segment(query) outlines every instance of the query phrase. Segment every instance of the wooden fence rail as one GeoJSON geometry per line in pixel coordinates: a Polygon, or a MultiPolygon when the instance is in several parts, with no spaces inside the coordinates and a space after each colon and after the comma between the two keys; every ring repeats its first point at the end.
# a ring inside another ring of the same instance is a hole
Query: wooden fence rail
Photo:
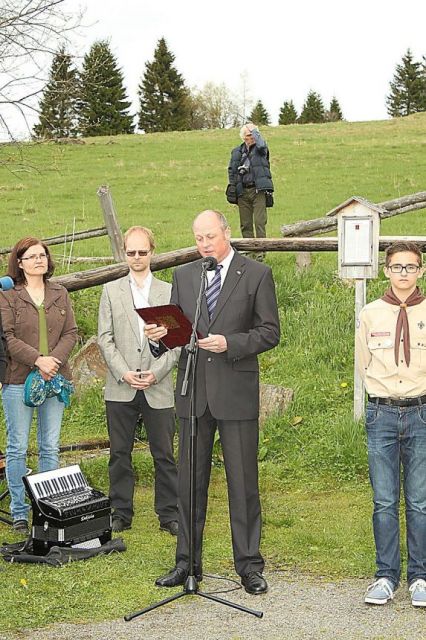
{"type": "MultiPolygon", "coordinates": [[[[276,238],[254,239],[232,239],[232,245],[238,250],[244,251],[309,252],[313,251],[328,252],[334,252],[338,250],[338,238],[315,238],[309,237],[307,238],[276,238]]],[[[70,291],[79,290],[103,284],[122,277],[128,273],[128,267],[126,263],[112,265],[51,278],[60,283],[70,291]]],[[[200,257],[195,246],[152,256],[151,270],[155,271],[176,266],[194,261],[200,257]]],[[[426,237],[408,236],[380,236],[379,249],[384,250],[391,244],[397,240],[412,240],[419,244],[423,252],[426,252],[426,237]]]]}
{"type": "MultiPolygon", "coordinates": [[[[337,216],[328,214],[319,218],[302,221],[287,225],[281,225],[281,234],[285,237],[309,236],[315,234],[327,233],[337,228],[337,216]]],[[[380,217],[383,219],[421,209],[426,208],[426,191],[422,191],[417,193],[388,201],[378,203],[385,211],[380,217]]]]}
{"type": "MultiPolygon", "coordinates": [[[[95,237],[104,236],[109,234],[105,226],[92,229],[58,236],[55,236],[43,239],[41,240],[47,245],[52,245],[63,244],[70,241],[75,241],[95,237]]],[[[7,248],[0,248],[0,255],[5,255],[11,253],[12,247],[7,248]]]]}

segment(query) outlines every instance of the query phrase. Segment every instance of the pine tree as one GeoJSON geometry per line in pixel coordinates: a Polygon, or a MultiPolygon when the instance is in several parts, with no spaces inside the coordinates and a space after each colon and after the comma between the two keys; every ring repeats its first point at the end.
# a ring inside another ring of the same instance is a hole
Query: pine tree
{"type": "Polygon", "coordinates": [[[301,113],[299,120],[300,123],[319,123],[324,122],[325,118],[325,112],[323,103],[322,99],[319,94],[311,90],[310,90],[308,94],[301,113]]]}
{"type": "Polygon", "coordinates": [[[249,117],[250,121],[257,125],[270,125],[270,117],[261,100],[259,100],[254,107],[249,117]]]}
{"type": "Polygon", "coordinates": [[[79,87],[77,70],[73,64],[71,55],[66,52],[65,47],[61,46],[53,58],[48,82],[43,91],[39,106],[40,115],[38,124],[34,126],[33,133],[38,138],[65,138],[77,135],[77,103],[79,87]]]}
{"type": "Polygon", "coordinates": [[[336,97],[333,97],[330,103],[329,109],[325,115],[325,120],[328,122],[332,122],[339,121],[343,120],[343,116],[341,108],[339,103],[336,97]]]}
{"type": "Polygon", "coordinates": [[[425,109],[424,98],[425,91],[424,86],[425,83],[424,76],[420,63],[414,61],[409,48],[402,59],[402,64],[398,64],[392,81],[390,83],[390,92],[386,99],[387,108],[388,114],[392,117],[399,117],[408,115],[425,109]]]}
{"type": "Polygon", "coordinates": [[[423,56],[421,72],[422,84],[421,93],[421,97],[420,101],[421,111],[426,111],[426,56],[423,56]]]}
{"type": "Polygon", "coordinates": [[[104,40],[93,44],[88,54],[85,55],[81,75],[81,85],[79,111],[79,128],[82,135],[88,136],[112,135],[133,133],[134,127],[132,123],[134,117],[127,112],[132,103],[126,99],[126,91],[123,84],[123,75],[115,57],[112,53],[108,42],[104,40]]]}
{"type": "Polygon", "coordinates": [[[285,101],[282,106],[279,115],[279,125],[287,125],[296,123],[297,119],[297,113],[296,109],[292,100],[288,101],[285,101]]]}
{"type": "Polygon", "coordinates": [[[182,76],[173,65],[175,58],[168,48],[165,39],[161,38],[158,42],[152,62],[146,63],[143,77],[139,86],[140,107],[138,124],[139,128],[148,133],[164,131],[183,130],[190,128],[190,95],[182,76]]]}

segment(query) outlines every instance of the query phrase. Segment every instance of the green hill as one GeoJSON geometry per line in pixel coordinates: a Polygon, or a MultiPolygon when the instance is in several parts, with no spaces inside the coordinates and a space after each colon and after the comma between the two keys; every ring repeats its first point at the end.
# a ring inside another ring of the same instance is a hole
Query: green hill
{"type": "MultiPolygon", "coordinates": [[[[224,195],[230,149],[239,142],[237,130],[208,131],[94,138],[66,144],[53,143],[0,146],[0,160],[8,162],[0,168],[0,192],[2,216],[2,246],[7,246],[26,234],[46,236],[81,230],[104,224],[96,192],[100,184],[110,184],[122,229],[137,223],[151,227],[156,235],[158,253],[194,244],[190,225],[195,214],[208,207],[226,212],[236,238],[239,234],[237,209],[227,204],[224,195]]],[[[262,381],[292,387],[296,397],[287,413],[269,421],[262,434],[261,457],[281,461],[282,469],[308,473],[314,468],[324,474],[352,477],[366,472],[362,430],[352,422],[353,336],[354,293],[351,287],[336,278],[336,254],[314,254],[311,270],[298,275],[292,254],[270,254],[267,259],[274,271],[281,313],[282,337],[280,347],[261,356],[262,381]]],[[[310,125],[264,128],[264,134],[270,146],[277,205],[269,213],[268,236],[280,236],[280,224],[320,216],[355,193],[376,202],[426,189],[426,113],[401,119],[377,122],[310,125]]],[[[86,403],[75,403],[62,434],[65,441],[104,433],[103,405],[99,396],[90,400],[91,420],[86,419],[86,403]]],[[[82,341],[96,332],[99,287],[72,294],[82,341]]],[[[383,221],[381,234],[424,235],[423,210],[383,221]]],[[[106,237],[74,243],[73,255],[109,255],[111,251],[106,237]]],[[[385,286],[380,280],[369,284],[369,298],[378,296],[385,286]]],[[[57,259],[63,248],[53,246],[57,259]]],[[[171,278],[168,270],[162,277],[171,278]]]]}
{"type": "MultiPolygon", "coordinates": [[[[67,144],[45,143],[20,146],[0,145],[0,196],[2,223],[2,245],[7,246],[26,233],[45,236],[71,232],[74,217],[76,229],[81,230],[102,225],[102,217],[95,190],[102,184],[110,184],[121,224],[124,228],[137,223],[152,227],[156,233],[159,252],[192,244],[190,222],[196,213],[206,208],[217,208],[229,216],[234,238],[239,235],[237,210],[226,203],[224,192],[227,181],[227,167],[231,148],[239,143],[238,130],[207,131],[93,138],[67,144]]],[[[320,216],[351,195],[360,195],[376,202],[425,189],[426,163],[426,112],[401,119],[376,122],[264,127],[263,132],[270,146],[272,167],[276,191],[274,209],[270,211],[268,235],[279,236],[280,224],[320,216]]],[[[75,244],[75,255],[105,255],[110,252],[106,239],[75,244]]],[[[384,225],[386,233],[407,225],[395,220],[384,225]]],[[[422,216],[410,214],[410,223],[417,224],[422,216]]]]}
{"type": "MultiPolygon", "coordinates": [[[[282,336],[280,346],[261,356],[261,381],[292,387],[296,397],[286,413],[268,419],[260,435],[260,477],[264,524],[262,546],[270,572],[273,568],[302,571],[312,576],[366,576],[373,573],[374,558],[364,428],[352,420],[354,305],[354,289],[336,277],[337,254],[314,254],[310,270],[298,274],[292,254],[269,254],[267,260],[273,269],[279,302],[282,336]]],[[[224,200],[229,152],[238,142],[237,130],[89,139],[75,144],[30,144],[19,147],[0,145],[1,246],[8,246],[27,233],[44,237],[72,231],[73,223],[78,231],[103,224],[96,191],[100,184],[110,184],[122,228],[141,223],[154,229],[159,252],[192,245],[191,222],[195,214],[204,208],[217,208],[228,214],[234,237],[238,236],[238,212],[224,200]]],[[[363,123],[344,123],[265,128],[264,133],[270,146],[277,205],[270,211],[269,236],[279,236],[280,224],[320,216],[353,194],[378,202],[426,189],[426,113],[398,120],[363,123]]],[[[117,617],[159,599],[153,580],[173,564],[174,542],[159,531],[152,507],[152,458],[141,449],[135,455],[137,483],[135,527],[124,535],[129,551],[83,563],[75,563],[59,570],[39,566],[5,565],[0,626],[5,631],[49,625],[58,621],[86,621],[117,617]]],[[[223,468],[214,465],[204,549],[205,571],[233,574],[223,468]]],[[[73,403],[65,415],[61,438],[64,443],[106,436],[104,405],[99,387],[73,403]]],[[[83,340],[95,332],[100,287],[71,294],[83,340]]],[[[424,210],[383,221],[382,234],[425,235],[424,210]]],[[[107,490],[107,456],[83,461],[83,469],[94,486],[107,490]]],[[[106,238],[74,243],[73,254],[82,256],[111,254],[106,238]]],[[[385,287],[383,275],[368,286],[368,298],[378,297],[385,287]]],[[[5,428],[0,424],[0,450],[5,448],[5,428]]],[[[0,525],[3,540],[11,535],[5,525],[0,525]]],[[[59,256],[62,249],[54,246],[53,253],[59,256]]],[[[74,462],[78,452],[63,462],[74,462]]]]}

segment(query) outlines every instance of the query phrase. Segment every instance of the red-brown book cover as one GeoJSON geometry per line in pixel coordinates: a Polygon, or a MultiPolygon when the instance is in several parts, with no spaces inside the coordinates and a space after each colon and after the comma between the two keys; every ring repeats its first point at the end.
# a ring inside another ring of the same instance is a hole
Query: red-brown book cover
{"type": "MultiPolygon", "coordinates": [[[[165,326],[168,330],[168,334],[160,340],[168,349],[183,346],[189,343],[192,330],[192,324],[186,317],[181,310],[179,306],[172,304],[141,308],[134,309],[147,324],[155,324],[165,326]]],[[[201,337],[199,333],[197,337],[201,337]]]]}

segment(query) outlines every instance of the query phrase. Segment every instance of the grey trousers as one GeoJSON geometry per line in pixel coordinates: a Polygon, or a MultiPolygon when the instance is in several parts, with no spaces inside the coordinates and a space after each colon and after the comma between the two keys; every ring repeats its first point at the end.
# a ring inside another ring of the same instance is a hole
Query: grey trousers
{"type": "Polygon", "coordinates": [[[122,402],[106,401],[106,409],[110,446],[109,474],[110,484],[110,498],[114,513],[127,523],[131,523],[133,516],[133,497],[135,480],[132,462],[132,454],[135,432],[139,416],[142,415],[148,438],[150,450],[154,461],[155,477],[155,488],[154,507],[161,523],[166,523],[178,519],[177,510],[177,471],[173,449],[173,442],[175,430],[174,408],[154,409],[149,406],[143,391],[139,389],[131,402],[122,402]]]}
{"type": "Polygon", "coordinates": [[[238,199],[238,203],[240,218],[240,226],[242,237],[247,238],[251,238],[256,237],[261,238],[266,237],[267,211],[266,206],[265,195],[264,191],[256,192],[256,188],[253,187],[244,189],[243,193],[238,199]],[[253,223],[256,233],[254,236],[253,223]]]}
{"type": "MultiPolygon", "coordinates": [[[[205,415],[197,420],[196,479],[196,529],[195,560],[196,572],[202,572],[202,542],[207,506],[213,444],[216,428],[219,429],[226,474],[235,571],[242,576],[252,571],[263,571],[264,561],[259,551],[261,531],[261,509],[259,496],[257,456],[259,430],[257,420],[241,421],[215,420],[207,409],[205,415]]],[[[189,558],[189,449],[189,420],[180,418],[179,451],[179,530],[176,555],[176,566],[187,569],[189,558]]]]}

